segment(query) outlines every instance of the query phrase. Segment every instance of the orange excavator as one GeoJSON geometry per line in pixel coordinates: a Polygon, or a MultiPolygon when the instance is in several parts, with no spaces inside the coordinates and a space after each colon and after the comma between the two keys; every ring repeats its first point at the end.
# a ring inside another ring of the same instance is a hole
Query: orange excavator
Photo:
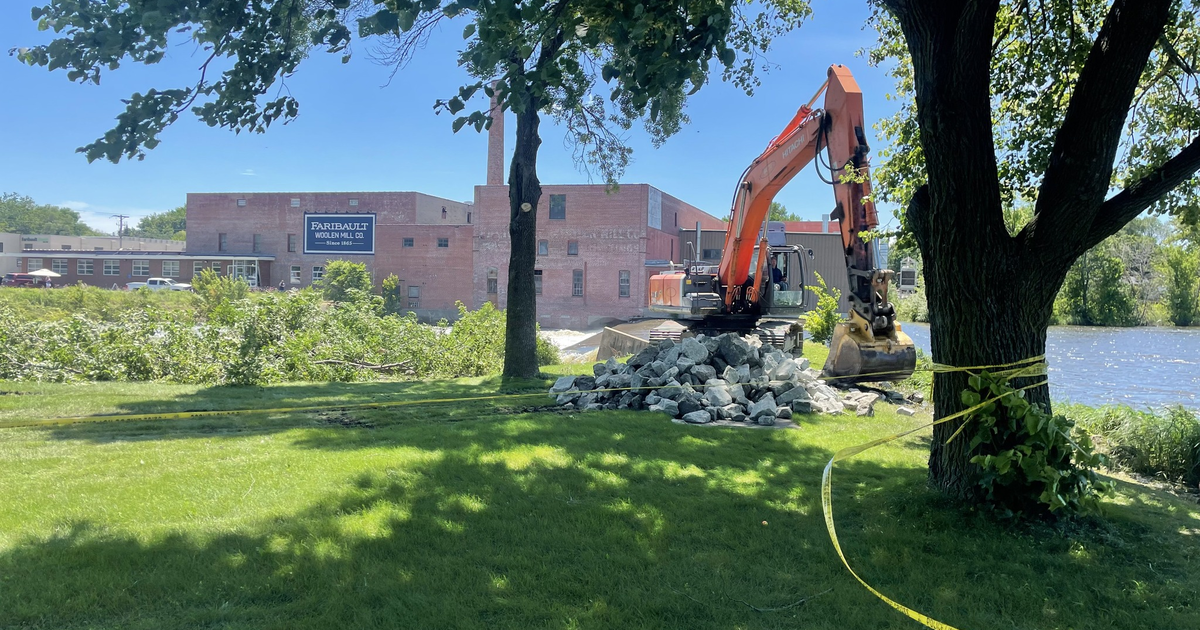
{"type": "Polygon", "coordinates": [[[801,345],[802,329],[799,318],[806,308],[803,285],[805,252],[795,246],[786,246],[781,227],[767,224],[769,207],[777,192],[809,164],[815,162],[819,176],[833,187],[837,207],[830,216],[839,222],[849,281],[849,320],[836,325],[824,374],[844,382],[899,380],[912,374],[917,356],[911,340],[901,329],[887,294],[895,272],[877,267],[873,251],[859,234],[878,226],[877,213],[870,198],[869,167],[861,90],[847,68],[836,64],[829,69],[825,84],[742,174],[735,193],[720,265],[696,261],[650,278],[650,309],[683,321],[691,330],[708,334],[753,332],[784,351],[801,345]],[[823,152],[827,152],[826,176],[821,174],[823,152]],[[823,92],[824,108],[812,108],[823,92]],[[784,274],[794,283],[779,282],[784,274]]]}

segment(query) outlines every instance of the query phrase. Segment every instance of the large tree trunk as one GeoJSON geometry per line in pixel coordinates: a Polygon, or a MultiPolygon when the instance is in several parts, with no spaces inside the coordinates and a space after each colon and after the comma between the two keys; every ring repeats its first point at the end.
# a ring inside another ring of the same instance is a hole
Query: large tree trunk
{"type": "Polygon", "coordinates": [[[537,153],[540,145],[539,128],[540,120],[537,103],[525,103],[522,111],[516,112],[516,143],[510,167],[509,185],[510,207],[510,257],[508,270],[506,336],[503,378],[532,378],[538,376],[539,368],[536,355],[536,300],[534,282],[534,270],[536,259],[536,216],[541,190],[536,170],[537,153]]]}

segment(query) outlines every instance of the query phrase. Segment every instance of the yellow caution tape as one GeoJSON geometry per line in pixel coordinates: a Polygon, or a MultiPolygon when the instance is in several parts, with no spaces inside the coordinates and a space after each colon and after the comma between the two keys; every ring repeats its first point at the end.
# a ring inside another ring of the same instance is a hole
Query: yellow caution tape
{"type": "MultiPolygon", "coordinates": [[[[821,487],[821,502],[827,531],[838,556],[852,576],[869,591],[894,609],[929,628],[936,630],[957,630],[953,627],[905,606],[884,595],[861,578],[850,566],[837,538],[832,505],[832,469],[835,464],[870,449],[937,425],[970,415],[1005,396],[1046,384],[1049,380],[1043,379],[1037,382],[983,401],[969,408],[913,429],[837,451],[824,468],[821,487]]],[[[938,372],[972,371],[995,368],[1009,368],[995,373],[1010,378],[1036,376],[1044,376],[1046,366],[1043,355],[1029,359],[993,366],[959,367],[936,364],[931,371],[938,372]]],[[[946,442],[955,439],[966,425],[965,421],[963,425],[946,442]]]]}

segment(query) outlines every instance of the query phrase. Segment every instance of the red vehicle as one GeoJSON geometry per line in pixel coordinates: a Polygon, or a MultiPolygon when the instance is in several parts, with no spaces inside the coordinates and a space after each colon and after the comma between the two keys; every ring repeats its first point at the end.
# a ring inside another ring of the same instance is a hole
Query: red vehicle
{"type": "Polygon", "coordinates": [[[23,273],[6,273],[1,284],[6,287],[35,287],[40,285],[39,279],[29,274],[23,273]]]}

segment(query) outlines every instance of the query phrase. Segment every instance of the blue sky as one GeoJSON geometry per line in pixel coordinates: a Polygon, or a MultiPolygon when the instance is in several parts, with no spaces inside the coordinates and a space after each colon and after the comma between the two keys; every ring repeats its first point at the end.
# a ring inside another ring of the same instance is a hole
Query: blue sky
{"type": "MultiPolygon", "coordinates": [[[[352,61],[344,66],[337,55],[316,52],[285,85],[300,104],[300,117],[291,124],[274,126],[265,134],[241,134],[206,126],[187,113],[161,136],[162,143],[142,161],[89,163],[74,150],[108,131],[122,107],[120,99],[151,88],[183,87],[194,83],[202,57],[191,43],[174,44],[164,62],[154,66],[129,65],[103,75],[101,86],[70,83],[64,73],[24,66],[8,55],[0,56],[0,84],[6,93],[0,101],[0,192],[15,192],[78,210],[88,223],[102,230],[115,230],[114,213],[141,216],[183,205],[187,192],[348,191],[413,190],[468,202],[485,176],[486,136],[468,129],[452,134],[450,115],[434,115],[433,102],[454,95],[468,77],[455,64],[463,23],[448,22],[421,53],[388,84],[390,70],[369,60],[369,42],[358,41],[352,61]]],[[[865,1],[816,0],[813,17],[797,31],[777,41],[768,59],[774,64],[752,98],[716,78],[688,101],[691,124],[656,151],[638,127],[629,133],[634,158],[622,182],[648,183],[720,217],[725,215],[740,173],[819,87],[830,64],[848,64],[864,91],[869,122],[892,114],[898,106],[884,97],[892,85],[882,69],[869,67],[855,52],[873,42],[875,32],[863,29],[868,12],[865,1]]],[[[544,183],[581,183],[588,178],[575,167],[562,130],[545,121],[538,170],[544,183]]],[[[832,193],[809,167],[776,198],[805,219],[818,219],[833,206],[832,193]]],[[[46,42],[28,13],[37,0],[6,0],[0,4],[0,50],[46,42]]],[[[509,117],[505,149],[511,157],[515,124],[509,117]]],[[[891,209],[881,208],[881,222],[891,221],[891,209]]],[[[884,146],[877,137],[871,144],[874,155],[884,146]]]]}

